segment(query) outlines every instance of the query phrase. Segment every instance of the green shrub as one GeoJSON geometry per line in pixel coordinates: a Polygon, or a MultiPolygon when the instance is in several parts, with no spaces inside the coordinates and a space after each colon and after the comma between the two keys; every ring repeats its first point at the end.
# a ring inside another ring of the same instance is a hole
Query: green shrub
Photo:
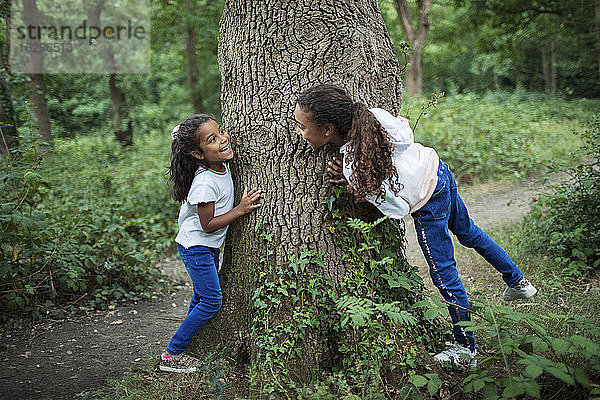
{"type": "Polygon", "coordinates": [[[142,138],[143,145],[124,150],[113,139],[89,136],[75,140],[55,141],[55,151],[42,152],[35,142],[35,129],[20,138],[20,146],[0,164],[1,198],[0,223],[2,230],[0,268],[0,308],[4,312],[24,312],[39,317],[53,310],[82,307],[104,307],[115,302],[148,297],[165,282],[161,274],[154,266],[158,258],[173,241],[177,206],[169,197],[164,174],[168,159],[168,139],[148,137],[142,138]]]}
{"type": "MultiPolygon", "coordinates": [[[[591,113],[600,108],[600,101],[583,99],[571,100],[526,92],[492,92],[482,96],[471,94],[448,96],[441,101],[436,109],[421,119],[415,133],[415,140],[436,150],[442,159],[449,164],[458,179],[461,183],[511,177],[520,178],[532,173],[546,173],[545,166],[558,161],[573,163],[572,153],[581,143],[573,139],[572,132],[581,128],[591,113]]],[[[411,120],[411,127],[416,122],[423,99],[419,98],[406,98],[400,112],[411,120]]]]}
{"type": "Polygon", "coordinates": [[[548,398],[561,392],[566,392],[570,398],[588,398],[598,393],[597,381],[600,376],[600,364],[598,340],[600,336],[600,328],[591,321],[581,317],[554,314],[544,315],[515,311],[508,307],[491,305],[485,302],[473,301],[471,305],[472,312],[479,317],[475,323],[469,322],[458,323],[479,333],[486,345],[479,359],[479,365],[477,370],[469,372],[463,381],[465,392],[482,392],[486,399],[510,399],[524,396],[534,398],[548,398]],[[565,327],[570,327],[573,333],[567,336],[551,333],[547,323],[558,321],[565,327]]]}
{"type": "Polygon", "coordinates": [[[582,136],[586,143],[582,151],[592,158],[587,162],[569,170],[571,178],[556,185],[551,193],[539,195],[532,203],[532,210],[528,218],[532,240],[532,245],[539,250],[547,250],[554,256],[557,264],[566,276],[580,276],[591,270],[598,271],[600,267],[600,118],[596,115],[587,126],[587,130],[582,136]]]}

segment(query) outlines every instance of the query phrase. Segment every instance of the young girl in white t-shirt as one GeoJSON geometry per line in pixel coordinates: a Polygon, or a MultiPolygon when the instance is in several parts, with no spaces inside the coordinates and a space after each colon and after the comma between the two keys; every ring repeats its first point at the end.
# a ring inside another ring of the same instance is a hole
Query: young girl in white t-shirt
{"type": "Polygon", "coordinates": [[[448,348],[435,356],[437,361],[450,363],[460,367],[476,366],[474,334],[456,323],[470,320],[468,298],[458,274],[450,231],[454,233],[462,245],[473,248],[500,272],[507,286],[503,294],[506,301],[532,297],[537,291],[502,248],[498,245],[470,219],[467,209],[457,191],[457,185],[448,165],[441,161],[435,150],[414,142],[413,133],[406,119],[392,116],[389,112],[378,108],[369,109],[362,103],[353,101],[342,88],[332,85],[318,85],[304,91],[297,100],[294,114],[299,134],[313,147],[317,148],[329,142],[339,147],[344,159],[331,162],[328,171],[334,176],[333,183],[347,184],[356,198],[374,203],[383,214],[393,218],[403,218],[410,213],[414,220],[420,246],[429,265],[431,278],[446,301],[453,323],[454,343],[448,343],[448,348]]]}
{"type": "Polygon", "coordinates": [[[178,220],[179,230],[176,241],[179,254],[193,283],[193,294],[186,317],[172,338],[160,361],[160,370],[174,372],[192,372],[196,370],[197,358],[182,354],[198,330],[221,308],[222,296],[217,271],[219,260],[219,250],[224,241],[228,225],[236,219],[250,212],[261,205],[256,203],[262,193],[259,189],[244,190],[240,203],[234,208],[234,191],[232,178],[227,163],[233,156],[229,135],[223,130],[212,116],[203,114],[191,116],[172,130],[172,143],[171,162],[168,173],[174,199],[182,204],[178,220]]]}

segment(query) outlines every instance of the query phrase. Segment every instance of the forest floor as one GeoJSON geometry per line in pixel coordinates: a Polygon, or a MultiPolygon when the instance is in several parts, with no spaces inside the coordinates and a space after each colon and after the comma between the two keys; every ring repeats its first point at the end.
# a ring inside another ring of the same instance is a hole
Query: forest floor
{"type": "MultiPolygon", "coordinates": [[[[162,261],[161,268],[174,282],[173,289],[148,301],[58,320],[46,320],[41,322],[19,319],[12,319],[0,324],[0,399],[66,399],[79,398],[104,386],[108,378],[121,378],[129,372],[144,367],[152,357],[157,357],[164,348],[184,317],[187,310],[191,283],[179,258],[170,258],[162,261]]],[[[542,185],[536,180],[514,185],[500,183],[466,186],[459,189],[473,219],[485,230],[507,223],[516,221],[528,211],[528,200],[542,189],[542,185]]],[[[491,298],[500,296],[504,287],[500,274],[480,260],[474,261],[474,252],[457,244],[456,253],[460,275],[469,292],[474,290],[491,298]]],[[[426,264],[417,242],[411,219],[407,218],[407,256],[412,263],[418,266],[429,289],[435,290],[428,276],[426,264]]]]}

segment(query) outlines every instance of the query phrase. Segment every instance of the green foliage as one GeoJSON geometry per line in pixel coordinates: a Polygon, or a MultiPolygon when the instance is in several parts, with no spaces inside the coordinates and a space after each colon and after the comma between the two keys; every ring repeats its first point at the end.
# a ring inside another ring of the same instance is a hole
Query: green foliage
{"type": "Polygon", "coordinates": [[[0,180],[2,199],[0,222],[2,229],[0,269],[0,307],[3,311],[25,313],[38,317],[55,310],[94,307],[103,308],[116,302],[148,297],[158,288],[165,285],[162,275],[154,266],[158,257],[171,244],[177,207],[169,199],[164,177],[168,144],[168,139],[147,137],[143,147],[136,147],[128,153],[110,138],[88,137],[73,141],[57,141],[54,152],[42,153],[35,141],[37,130],[21,129],[20,145],[0,165],[0,180]]]}
{"type": "Polygon", "coordinates": [[[52,94],[47,99],[48,112],[53,121],[53,138],[65,138],[89,135],[92,132],[100,130],[105,126],[110,126],[109,122],[110,97],[108,83],[108,76],[102,75],[66,75],[54,74],[45,77],[46,91],[52,94]]]}
{"type": "Polygon", "coordinates": [[[332,213],[331,229],[345,252],[343,260],[350,270],[337,289],[321,272],[324,266],[321,256],[307,250],[291,257],[288,266],[275,267],[271,259],[272,251],[268,249],[273,240],[262,225],[256,227],[263,241],[263,263],[255,278],[256,289],[252,299],[253,314],[252,335],[257,338],[256,355],[250,375],[251,397],[316,399],[321,398],[383,398],[386,391],[397,392],[420,363],[419,352],[425,352],[439,340],[441,333],[432,318],[426,318],[421,307],[414,304],[423,299],[423,284],[414,267],[408,265],[402,255],[403,243],[403,227],[397,222],[384,217],[370,222],[351,216],[345,194],[340,189],[333,197],[324,201],[332,213]],[[306,354],[306,346],[318,340],[327,343],[321,354],[306,354]],[[306,382],[306,370],[312,370],[313,378],[306,382]],[[314,375],[318,365],[323,375],[314,375]],[[294,369],[295,363],[303,366],[294,369]]]}
{"type": "MultiPolygon", "coordinates": [[[[545,166],[559,160],[578,161],[571,153],[577,149],[578,141],[573,139],[572,131],[578,129],[588,120],[591,113],[600,107],[600,102],[596,100],[569,100],[532,93],[520,92],[493,92],[483,96],[471,95],[448,96],[437,105],[437,109],[421,119],[415,134],[416,141],[436,149],[442,159],[450,165],[459,181],[464,182],[483,181],[508,177],[522,177],[532,173],[545,173],[545,166]]],[[[409,98],[404,101],[401,113],[415,123],[423,100],[419,98],[409,98]]]]}
{"type": "Polygon", "coordinates": [[[556,265],[563,275],[573,277],[586,276],[589,272],[600,270],[600,117],[595,116],[587,126],[587,130],[582,136],[585,142],[582,152],[590,156],[589,162],[570,169],[570,179],[556,185],[552,192],[539,195],[531,204],[532,210],[528,218],[531,243],[535,249],[547,251],[555,257],[556,265]]]}
{"type": "MultiPolygon", "coordinates": [[[[502,0],[435,0],[432,5],[422,68],[424,94],[443,91],[451,95],[471,92],[482,93],[492,90],[511,90],[521,88],[538,91],[543,91],[550,82],[544,82],[543,62],[548,69],[548,78],[550,74],[552,48],[556,57],[552,62],[556,69],[556,93],[590,98],[600,96],[600,83],[596,53],[597,41],[594,25],[595,6],[592,0],[550,0],[542,2],[526,0],[522,1],[502,0]],[[547,54],[546,60],[542,54],[543,48],[547,54]]],[[[394,43],[400,43],[406,39],[392,0],[379,0],[382,15],[394,43]]],[[[408,4],[413,11],[413,26],[417,25],[416,1],[409,0],[408,4]]]]}
{"type": "Polygon", "coordinates": [[[87,393],[82,397],[86,399],[111,400],[117,399],[136,400],[147,400],[151,399],[162,400],[166,398],[173,400],[177,399],[186,400],[190,399],[217,400],[228,398],[226,390],[229,383],[227,378],[228,368],[224,360],[212,353],[200,358],[198,365],[196,365],[198,373],[178,374],[166,374],[158,369],[158,359],[154,357],[147,359],[143,367],[137,367],[133,373],[120,380],[114,379],[108,379],[108,386],[91,393],[87,393]]]}
{"type": "Polygon", "coordinates": [[[472,312],[479,316],[479,321],[458,323],[477,331],[489,348],[480,358],[479,369],[468,373],[463,380],[464,392],[480,392],[488,399],[508,399],[524,396],[543,398],[556,393],[559,388],[568,386],[569,398],[587,398],[597,385],[593,384],[600,378],[600,347],[597,342],[600,337],[600,327],[580,316],[568,316],[555,314],[543,315],[515,311],[507,307],[493,306],[485,302],[471,301],[472,312]],[[560,320],[561,325],[572,328],[576,334],[566,336],[551,334],[546,322],[560,320]]]}

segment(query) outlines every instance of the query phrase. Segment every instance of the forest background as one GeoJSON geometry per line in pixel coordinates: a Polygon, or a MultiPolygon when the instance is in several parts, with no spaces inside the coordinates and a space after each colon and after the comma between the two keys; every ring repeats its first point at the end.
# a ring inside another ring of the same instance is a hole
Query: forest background
{"type": "MultiPolygon", "coordinates": [[[[0,303],[4,315],[30,316],[36,319],[111,307],[116,304],[148,298],[171,284],[155,267],[157,260],[173,250],[178,206],[170,199],[165,177],[169,154],[171,128],[195,111],[220,115],[220,75],[217,57],[219,23],[224,5],[220,0],[148,2],[152,32],[149,74],[21,74],[10,71],[8,28],[11,2],[0,1],[0,103],[2,207],[0,211],[1,232],[0,303]]],[[[558,196],[539,196],[527,223],[536,234],[510,233],[506,237],[528,237],[530,241],[516,240],[525,254],[533,248],[547,256],[546,265],[559,263],[558,273],[564,282],[593,283],[599,266],[599,236],[597,206],[598,181],[593,168],[575,167],[584,161],[593,166],[597,156],[600,85],[600,5],[598,0],[514,1],[447,0],[423,1],[379,0],[379,6],[406,77],[402,113],[419,124],[415,135],[422,144],[433,146],[452,167],[460,183],[509,182],[570,167],[575,180],[567,182],[558,196]],[[561,212],[573,214],[579,207],[586,218],[563,218],[561,212]]],[[[589,392],[595,387],[582,378],[573,382],[589,392]]],[[[587,315],[596,315],[597,303],[587,315]]],[[[568,385],[570,379],[557,377],[568,385]]]]}

